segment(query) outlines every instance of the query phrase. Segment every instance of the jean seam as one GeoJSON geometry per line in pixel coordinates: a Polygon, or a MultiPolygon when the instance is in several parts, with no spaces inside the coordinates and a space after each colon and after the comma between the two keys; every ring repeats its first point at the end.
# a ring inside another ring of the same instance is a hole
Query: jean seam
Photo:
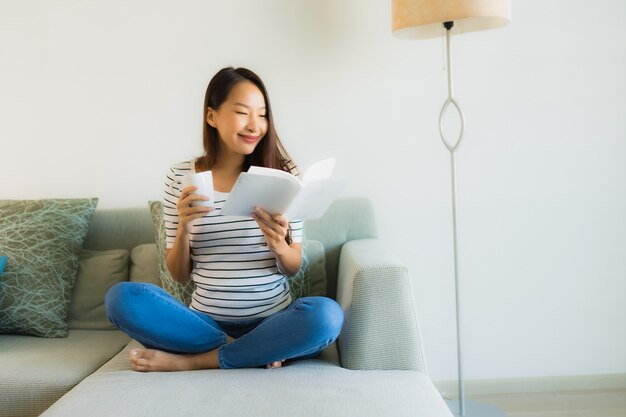
{"type": "Polygon", "coordinates": [[[224,365],[224,362],[222,348],[227,345],[225,345],[225,344],[219,347],[218,348],[218,365],[220,369],[226,369],[224,365]]]}
{"type": "MultiPolygon", "coordinates": [[[[187,312],[189,308],[182,305],[178,302],[173,301],[167,297],[164,297],[156,291],[155,291],[150,287],[150,283],[143,286],[142,290],[150,293],[154,296],[156,296],[159,300],[164,301],[175,307],[181,311],[187,312]]],[[[205,322],[194,314],[192,312],[193,319],[201,323],[205,327],[209,328],[211,331],[216,332],[223,336],[224,341],[224,345],[227,341],[227,336],[225,332],[216,329],[205,322]]]]}

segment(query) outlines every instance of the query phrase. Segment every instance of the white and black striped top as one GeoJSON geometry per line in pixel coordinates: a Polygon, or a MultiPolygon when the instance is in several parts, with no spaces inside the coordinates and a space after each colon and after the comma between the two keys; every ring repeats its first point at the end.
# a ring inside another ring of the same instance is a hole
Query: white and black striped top
{"type": "MultiPolygon", "coordinates": [[[[220,215],[220,211],[230,194],[215,191],[215,210],[195,221],[190,237],[191,258],[193,263],[191,276],[197,286],[189,307],[207,314],[217,321],[232,321],[266,317],[287,307],[292,302],[286,276],[279,270],[275,256],[266,245],[264,237],[256,222],[251,218],[220,215]]],[[[166,230],[166,248],[172,248],[175,239],[178,222],[178,213],[176,207],[181,188],[180,177],[195,172],[195,160],[175,164],[171,167],[165,182],[164,211],[164,218],[166,230]]],[[[291,236],[294,243],[300,243],[302,239],[302,220],[290,221],[291,236]]]]}

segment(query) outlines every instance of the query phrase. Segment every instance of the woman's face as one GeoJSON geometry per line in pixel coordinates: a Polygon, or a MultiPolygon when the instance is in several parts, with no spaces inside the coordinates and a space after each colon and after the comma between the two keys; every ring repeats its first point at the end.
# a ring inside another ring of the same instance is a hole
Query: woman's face
{"type": "Polygon", "coordinates": [[[217,110],[211,108],[207,109],[207,123],[217,129],[220,141],[220,154],[225,152],[242,156],[251,154],[267,132],[268,122],[266,115],[266,105],[263,94],[257,86],[247,80],[237,83],[231,90],[227,98],[217,110]]]}

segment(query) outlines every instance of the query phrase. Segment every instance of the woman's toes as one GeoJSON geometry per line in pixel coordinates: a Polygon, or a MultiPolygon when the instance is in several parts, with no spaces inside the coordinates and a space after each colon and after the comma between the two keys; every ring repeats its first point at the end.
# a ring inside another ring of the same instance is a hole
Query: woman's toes
{"type": "Polygon", "coordinates": [[[129,352],[130,360],[132,363],[136,363],[136,362],[139,358],[143,357],[144,351],[143,349],[134,349],[129,352]]]}
{"type": "Polygon", "coordinates": [[[271,363],[267,365],[266,364],[266,369],[278,368],[282,366],[282,363],[285,361],[276,361],[271,363]]]}
{"type": "Polygon", "coordinates": [[[155,351],[150,349],[145,350],[141,349],[134,349],[130,351],[130,359],[133,369],[140,371],[147,371],[151,369],[150,365],[151,361],[155,354],[155,351]]]}

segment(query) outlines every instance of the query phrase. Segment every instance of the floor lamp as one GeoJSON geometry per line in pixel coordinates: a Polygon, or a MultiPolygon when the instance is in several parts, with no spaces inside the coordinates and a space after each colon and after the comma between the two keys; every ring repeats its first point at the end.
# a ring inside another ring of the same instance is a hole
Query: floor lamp
{"type": "Polygon", "coordinates": [[[450,154],[454,259],[457,347],[459,399],[447,401],[449,407],[455,415],[473,417],[492,417],[505,415],[502,411],[490,405],[465,400],[462,369],[461,340],[459,304],[458,238],[457,232],[456,183],[455,153],[462,139],[464,130],[464,116],[453,94],[452,71],[450,56],[450,32],[458,33],[495,28],[507,24],[510,19],[510,0],[392,0],[392,28],[394,35],[403,38],[412,38],[423,39],[441,36],[445,31],[448,92],[448,98],[444,103],[439,116],[439,134],[450,154]],[[451,142],[446,135],[444,123],[446,113],[452,105],[460,116],[461,126],[459,135],[455,142],[451,142]]]}

